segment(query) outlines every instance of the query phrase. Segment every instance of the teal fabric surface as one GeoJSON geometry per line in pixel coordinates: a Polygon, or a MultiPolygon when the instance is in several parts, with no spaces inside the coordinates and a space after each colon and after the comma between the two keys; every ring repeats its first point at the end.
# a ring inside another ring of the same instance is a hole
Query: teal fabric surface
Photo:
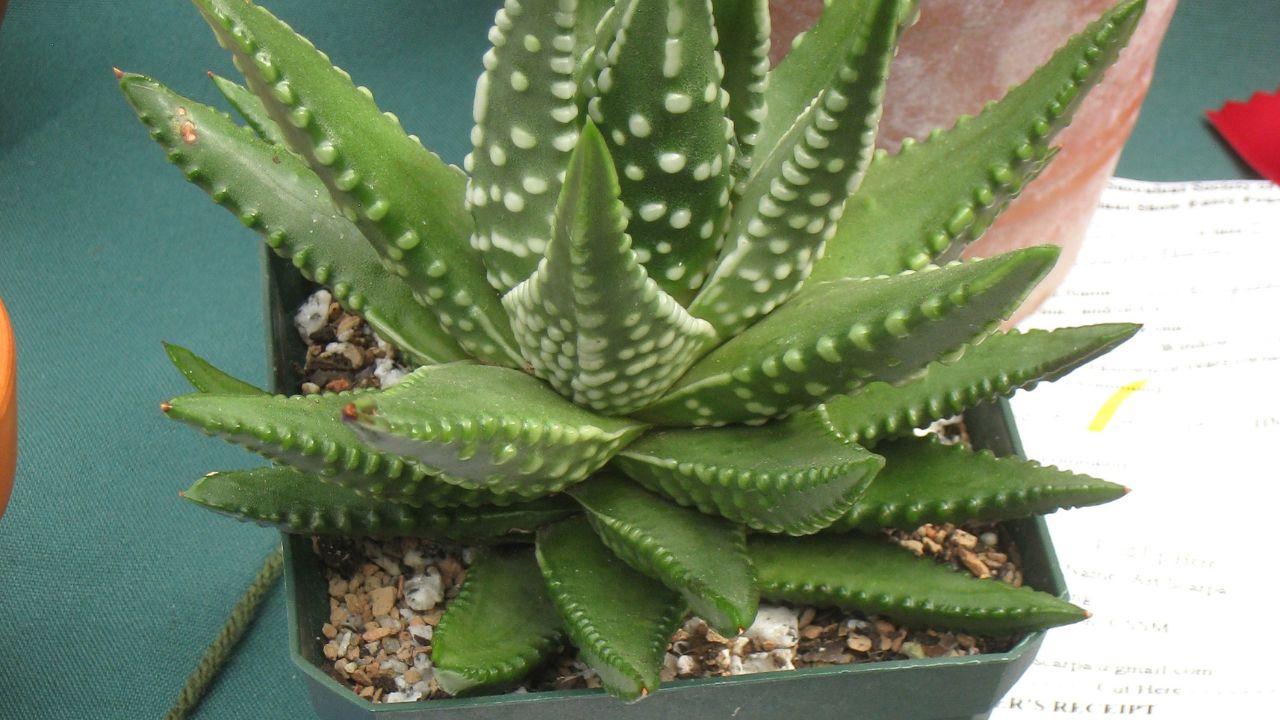
{"type": "Polygon", "coordinates": [[[1218,108],[1228,100],[1246,100],[1256,91],[1276,92],[1280,86],[1280,2],[1275,0],[1180,0],[1158,57],[1156,74],[1134,132],[1122,153],[1116,172],[1117,176],[1154,181],[1200,180],[1261,177],[1242,163],[1209,125],[1203,112],[1218,108]]]}
{"type": "MultiPolygon", "coordinates": [[[[163,420],[157,404],[186,387],[164,358],[160,340],[187,345],[240,377],[266,382],[257,238],[169,167],[119,95],[110,67],[147,73],[200,100],[215,101],[205,70],[234,74],[194,10],[186,3],[149,0],[13,0],[0,35],[0,291],[15,324],[19,354],[20,448],[17,483],[9,510],[0,522],[0,718],[159,718],[277,539],[273,532],[229,521],[188,505],[176,496],[202,472],[259,464],[252,456],[163,420]]],[[[381,104],[450,161],[459,163],[467,145],[471,94],[495,0],[275,0],[269,4],[372,90],[381,104]]],[[[1248,177],[1203,122],[1203,109],[1280,83],[1280,7],[1272,0],[1183,0],[1165,47],[1152,95],[1119,169],[1126,176],[1150,179],[1248,177]]],[[[279,589],[198,714],[202,718],[312,718],[301,679],[286,655],[284,604],[279,589]]]]}

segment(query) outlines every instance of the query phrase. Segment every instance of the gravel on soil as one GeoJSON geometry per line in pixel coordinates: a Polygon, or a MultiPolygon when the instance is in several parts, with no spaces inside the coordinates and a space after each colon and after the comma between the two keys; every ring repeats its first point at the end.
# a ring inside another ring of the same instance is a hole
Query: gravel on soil
{"type": "MultiPolygon", "coordinates": [[[[330,619],[320,629],[327,672],[365,699],[385,703],[409,702],[447,696],[435,682],[430,656],[434,629],[467,573],[471,551],[410,538],[388,540],[313,538],[313,548],[324,564],[329,592],[330,619]]],[[[726,638],[708,627],[700,618],[690,616],[671,638],[661,675],[663,682],[888,660],[966,656],[1008,650],[1019,638],[985,638],[959,633],[901,628],[888,619],[826,608],[762,604],[755,623],[739,635],[726,638]]],[[[295,316],[295,325],[309,346],[304,364],[297,368],[303,394],[392,385],[408,372],[396,362],[395,349],[376,336],[358,316],[347,313],[323,290],[313,295],[295,316]]],[[[885,531],[886,535],[906,550],[984,578],[1021,586],[1023,574],[994,524],[921,526],[913,531],[885,531]]],[[[567,648],[514,692],[600,687],[599,678],[567,648]]],[[[944,421],[927,430],[953,443],[966,441],[962,424],[944,421]]]]}

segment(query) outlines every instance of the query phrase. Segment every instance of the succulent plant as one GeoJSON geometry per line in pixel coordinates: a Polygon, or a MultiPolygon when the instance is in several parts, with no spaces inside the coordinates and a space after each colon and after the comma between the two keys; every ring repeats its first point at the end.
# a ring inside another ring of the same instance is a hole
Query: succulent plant
{"type": "Polygon", "coordinates": [[[419,367],[388,389],[289,397],[269,395],[176,346],[169,353],[198,391],[164,403],[166,414],[279,462],[265,469],[209,474],[185,493],[190,501],[293,533],[416,536],[483,546],[434,637],[435,678],[453,694],[509,687],[566,640],[598,672],[608,692],[631,700],[655,690],[667,638],[689,610],[724,634],[751,625],[761,598],[832,606],[978,633],[1019,633],[1080,620],[1084,611],[1046,593],[963,577],[885,542],[878,528],[1019,517],[1112,500],[1124,489],[1100,480],[917,437],[912,430],[1067,372],[1131,337],[1137,326],[1113,324],[1026,333],[996,329],[1057,260],[1055,247],[1035,247],[984,260],[955,260],[1053,156],[1052,139],[1127,40],[1143,8],[1142,0],[1124,0],[1073,39],[1004,99],[891,155],[873,148],[884,88],[897,39],[918,11],[910,0],[835,1],[778,67],[769,69],[767,0],[507,0],[496,17],[475,98],[473,148],[462,171],[433,154],[318,50],[265,10],[242,0],[193,0],[248,83],[215,80],[250,128],[139,75],[117,73],[138,116],[185,174],[419,367]]]}

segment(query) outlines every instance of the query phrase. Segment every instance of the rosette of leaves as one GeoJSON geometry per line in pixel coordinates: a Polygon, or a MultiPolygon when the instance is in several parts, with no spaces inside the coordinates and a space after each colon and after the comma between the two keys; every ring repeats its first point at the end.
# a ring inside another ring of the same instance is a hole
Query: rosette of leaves
{"type": "Polygon", "coordinates": [[[244,0],[194,0],[247,82],[216,81],[249,127],[141,76],[120,73],[120,84],[139,117],[184,173],[419,366],[403,383],[385,390],[293,397],[268,395],[175,346],[169,353],[198,390],[163,404],[169,416],[258,452],[278,463],[266,469],[209,474],[185,496],[212,509],[298,533],[416,536],[485,545],[434,637],[435,678],[454,694],[508,688],[565,641],[573,644],[612,694],[632,700],[655,690],[668,637],[690,610],[723,634],[751,625],[761,598],[844,608],[976,633],[1019,633],[1080,620],[1085,612],[1047,593],[964,577],[884,543],[878,528],[1019,517],[1114,499],[1124,490],[1101,480],[914,437],[913,429],[1062,374],[1121,343],[1137,326],[1105,325],[1023,333],[996,329],[1054,264],[1058,250],[1039,246],[984,260],[954,261],[1053,156],[1052,139],[1125,43],[1143,10],[1142,0],[1125,0],[1073,38],[1023,84],[980,112],[889,155],[873,146],[895,43],[918,11],[909,0],[835,1],[778,67],[768,68],[769,15],[766,0],[508,0],[497,13],[474,100],[473,150],[460,170],[431,152],[316,48],[266,11],[244,0]]]}

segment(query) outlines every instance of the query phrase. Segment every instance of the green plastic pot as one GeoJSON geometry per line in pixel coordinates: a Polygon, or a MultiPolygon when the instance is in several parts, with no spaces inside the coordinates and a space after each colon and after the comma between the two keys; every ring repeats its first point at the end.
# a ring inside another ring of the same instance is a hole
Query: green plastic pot
{"type": "MultiPolygon", "coordinates": [[[[599,690],[555,691],[398,704],[376,704],[360,698],[324,672],[320,629],[329,617],[327,582],[308,537],[283,534],[290,655],[302,672],[318,716],[324,720],[649,720],[688,716],[706,720],[774,720],[782,715],[809,720],[982,720],[1029,666],[1042,642],[1043,633],[1029,634],[1008,651],[969,657],[880,662],[731,677],[670,682],[644,701],[627,705],[599,690]]],[[[266,306],[273,388],[276,392],[296,392],[295,360],[306,353],[291,321],[295,310],[314,288],[290,264],[264,250],[266,306]]],[[[1042,518],[1005,523],[1001,528],[1019,551],[1026,584],[1065,598],[1066,588],[1042,518]]],[[[1002,402],[978,407],[965,415],[972,443],[1001,455],[1022,453],[1008,404],[1002,402]]]]}

